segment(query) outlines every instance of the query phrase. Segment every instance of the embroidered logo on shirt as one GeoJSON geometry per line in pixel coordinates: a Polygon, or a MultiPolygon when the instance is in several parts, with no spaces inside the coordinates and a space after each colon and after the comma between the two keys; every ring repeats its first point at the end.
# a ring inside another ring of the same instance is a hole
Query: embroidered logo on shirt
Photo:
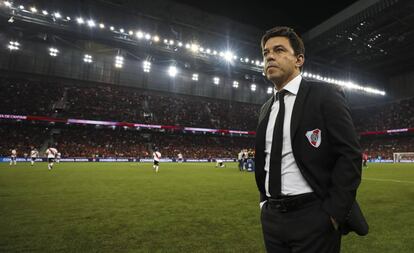
{"type": "Polygon", "coordinates": [[[313,147],[318,148],[320,146],[321,142],[321,130],[319,129],[313,129],[315,130],[307,131],[306,134],[305,134],[309,142],[313,147]]]}

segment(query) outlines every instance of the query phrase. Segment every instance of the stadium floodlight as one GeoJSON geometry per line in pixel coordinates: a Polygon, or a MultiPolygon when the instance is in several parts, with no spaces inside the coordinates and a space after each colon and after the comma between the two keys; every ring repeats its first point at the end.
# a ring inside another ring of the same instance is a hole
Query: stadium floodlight
{"type": "Polygon", "coordinates": [[[80,17],[79,16],[76,20],[78,24],[84,24],[84,19],[80,17]]]}
{"type": "Polygon", "coordinates": [[[168,44],[168,40],[166,39],[163,40],[164,44],[168,44]]]}
{"type": "Polygon", "coordinates": [[[199,50],[200,52],[204,52],[204,48],[202,47],[200,47],[199,50]]]}
{"type": "Polygon", "coordinates": [[[102,30],[103,29],[105,28],[105,25],[102,23],[100,23],[99,26],[102,30]]]}
{"type": "Polygon", "coordinates": [[[234,88],[238,88],[239,86],[239,82],[237,81],[233,81],[233,83],[232,87],[234,88]]]}
{"type": "Polygon", "coordinates": [[[363,91],[369,93],[376,94],[384,96],[386,93],[383,91],[378,90],[370,87],[365,87],[355,83],[351,81],[347,81],[339,80],[333,78],[322,76],[318,74],[314,74],[309,72],[304,72],[302,75],[309,78],[318,80],[319,81],[337,85],[342,86],[346,88],[351,89],[363,91]]]}
{"type": "Polygon", "coordinates": [[[198,81],[198,77],[200,76],[196,73],[195,72],[192,76],[192,80],[194,81],[198,81]]]}
{"type": "Polygon", "coordinates": [[[210,54],[211,53],[211,49],[207,48],[206,51],[206,53],[210,54]]]}
{"type": "Polygon", "coordinates": [[[170,77],[175,77],[177,75],[178,71],[178,69],[174,66],[170,66],[168,70],[168,73],[170,77]]]}
{"type": "Polygon", "coordinates": [[[128,34],[132,36],[134,34],[132,30],[129,30],[128,34]]]}
{"type": "Polygon", "coordinates": [[[122,28],[120,30],[121,33],[124,33],[125,30],[122,28]]]}
{"type": "Polygon", "coordinates": [[[116,29],[112,26],[110,26],[110,30],[113,31],[116,29]]]}
{"type": "Polygon", "coordinates": [[[159,36],[155,35],[153,38],[153,41],[158,42],[159,42],[160,39],[159,36]]]}
{"type": "Polygon", "coordinates": [[[151,69],[151,62],[150,62],[146,60],[144,61],[143,62],[143,71],[147,73],[149,73],[151,69]]]}
{"type": "Polygon", "coordinates": [[[273,90],[273,88],[272,87],[268,87],[267,92],[267,94],[272,94],[273,90]]]}
{"type": "Polygon", "coordinates": [[[172,45],[174,45],[174,40],[169,40],[169,44],[172,45]]]}
{"type": "Polygon", "coordinates": [[[58,49],[52,47],[50,48],[49,49],[49,55],[53,57],[56,57],[58,55],[59,51],[58,49]]]}
{"type": "Polygon", "coordinates": [[[118,56],[115,57],[115,67],[118,68],[122,68],[123,66],[124,59],[123,57],[118,55],[118,56]]]}
{"type": "Polygon", "coordinates": [[[136,36],[138,39],[142,39],[144,36],[143,32],[142,31],[138,31],[136,32],[136,36]]]}
{"type": "Polygon", "coordinates": [[[48,15],[48,11],[44,10],[42,10],[42,14],[44,15],[48,15]]]}
{"type": "Polygon", "coordinates": [[[252,91],[256,91],[256,86],[257,88],[256,84],[251,84],[251,88],[250,86],[251,90],[252,91]]]}
{"type": "Polygon", "coordinates": [[[69,22],[71,19],[68,15],[66,18],[69,22]]]}
{"type": "Polygon", "coordinates": [[[9,46],[7,46],[10,51],[19,50],[20,48],[20,44],[16,41],[10,41],[8,45],[9,46]]]}
{"type": "Polygon", "coordinates": [[[60,13],[59,12],[55,12],[53,15],[55,18],[60,19],[62,17],[60,13]]]}
{"type": "Polygon", "coordinates": [[[215,50],[213,51],[213,55],[217,55],[218,52],[215,50]]]}
{"type": "Polygon", "coordinates": [[[12,3],[8,1],[4,1],[4,5],[7,7],[11,7],[12,5],[12,3]]]}
{"type": "Polygon", "coordinates": [[[146,40],[150,40],[151,38],[151,36],[148,32],[146,35],[145,33],[145,38],[146,40]]]}
{"type": "Polygon", "coordinates": [[[31,7],[30,10],[32,13],[36,13],[39,11],[35,8],[37,7],[31,7]]]}
{"type": "Polygon", "coordinates": [[[21,6],[20,4],[19,9],[24,10],[24,6],[22,4],[21,6]]]}
{"type": "Polygon", "coordinates": [[[178,42],[178,46],[181,47],[183,46],[183,43],[182,42],[178,42]]]}
{"type": "Polygon", "coordinates": [[[260,61],[258,60],[256,60],[255,63],[256,66],[260,66],[260,61]]]}
{"type": "Polygon", "coordinates": [[[96,25],[95,21],[91,19],[90,18],[87,22],[87,25],[92,28],[93,27],[97,26],[96,25]]]}
{"type": "Polygon", "coordinates": [[[85,54],[83,60],[85,63],[92,63],[92,56],[87,54],[85,54]]]}
{"type": "Polygon", "coordinates": [[[234,55],[231,51],[228,51],[224,52],[220,52],[220,56],[222,56],[225,60],[229,62],[233,60],[233,55],[234,55]]]}
{"type": "Polygon", "coordinates": [[[188,42],[185,46],[186,49],[190,49],[191,47],[191,46],[188,42]]]}
{"type": "Polygon", "coordinates": [[[191,44],[191,48],[190,48],[193,53],[194,51],[194,53],[198,51],[199,47],[199,45],[195,44],[191,44]]]}
{"type": "Polygon", "coordinates": [[[220,78],[219,77],[215,77],[213,78],[213,82],[215,85],[219,85],[220,81],[220,78]]]}

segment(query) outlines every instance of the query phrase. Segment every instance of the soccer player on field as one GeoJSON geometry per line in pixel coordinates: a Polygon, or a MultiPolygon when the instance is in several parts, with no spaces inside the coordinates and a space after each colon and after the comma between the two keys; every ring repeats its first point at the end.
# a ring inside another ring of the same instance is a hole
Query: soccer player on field
{"type": "Polygon", "coordinates": [[[178,152],[178,157],[177,161],[180,163],[184,162],[183,161],[183,156],[181,152],[179,154],[178,152]]]}
{"type": "Polygon", "coordinates": [[[45,154],[47,155],[48,163],[48,168],[50,171],[53,167],[53,163],[54,165],[55,158],[58,152],[57,149],[50,147],[46,150],[45,154]]]}
{"type": "Polygon", "coordinates": [[[161,157],[161,153],[159,151],[157,147],[155,149],[154,147],[153,158],[154,162],[153,163],[153,169],[155,169],[156,173],[158,172],[159,168],[159,162],[161,157]]]}
{"type": "Polygon", "coordinates": [[[223,168],[225,167],[223,159],[216,159],[216,166],[214,167],[218,167],[223,168]]]}
{"type": "Polygon", "coordinates": [[[61,153],[59,152],[57,152],[56,157],[56,162],[59,163],[60,163],[61,155],[61,153]]]}
{"type": "Polygon", "coordinates": [[[31,160],[31,166],[33,166],[37,157],[38,157],[39,151],[38,153],[37,149],[32,147],[31,150],[30,154],[31,160]]]}
{"type": "Polygon", "coordinates": [[[10,161],[10,165],[16,165],[17,152],[16,149],[13,148],[11,151],[10,161]]]}
{"type": "Polygon", "coordinates": [[[366,152],[365,151],[362,155],[363,167],[367,167],[368,168],[367,164],[368,158],[368,156],[366,152]]]}

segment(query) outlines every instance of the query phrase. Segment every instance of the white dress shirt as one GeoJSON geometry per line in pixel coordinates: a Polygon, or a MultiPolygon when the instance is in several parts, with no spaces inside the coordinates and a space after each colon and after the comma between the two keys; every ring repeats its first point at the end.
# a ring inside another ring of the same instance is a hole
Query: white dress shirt
{"type": "MultiPolygon", "coordinates": [[[[288,92],[284,95],[285,111],[285,115],[283,129],[283,142],[282,149],[281,172],[281,191],[282,195],[295,195],[312,192],[314,192],[301,173],[298,167],[292,152],[291,133],[291,118],[294,105],[300,85],[302,79],[301,75],[298,75],[282,88],[288,92]]],[[[274,127],[279,108],[279,101],[275,100],[272,106],[265,137],[265,164],[264,169],[266,172],[265,184],[266,196],[271,197],[269,190],[269,172],[271,151],[274,127]]],[[[277,92],[275,89],[275,95],[277,92]]]]}

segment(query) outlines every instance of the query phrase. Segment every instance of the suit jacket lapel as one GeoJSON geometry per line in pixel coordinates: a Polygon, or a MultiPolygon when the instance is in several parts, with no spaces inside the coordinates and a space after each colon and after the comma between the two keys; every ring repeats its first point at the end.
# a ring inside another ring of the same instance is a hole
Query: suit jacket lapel
{"type": "Polygon", "coordinates": [[[258,127],[256,133],[256,141],[265,143],[264,142],[265,135],[268,122],[272,105],[273,105],[274,97],[273,95],[265,104],[259,116],[258,127]]]}
{"type": "Polygon", "coordinates": [[[259,118],[258,126],[256,132],[256,157],[255,161],[256,165],[255,176],[258,187],[261,192],[265,195],[265,188],[264,184],[265,180],[265,172],[264,170],[265,156],[264,152],[265,148],[265,139],[267,126],[269,119],[271,108],[274,98],[272,97],[265,103],[260,113],[259,118]]]}
{"type": "Polygon", "coordinates": [[[294,138],[295,138],[300,121],[302,118],[303,113],[305,108],[305,102],[309,92],[309,85],[307,81],[303,79],[302,79],[294,105],[292,113],[291,124],[291,141],[293,142],[294,138]]]}

